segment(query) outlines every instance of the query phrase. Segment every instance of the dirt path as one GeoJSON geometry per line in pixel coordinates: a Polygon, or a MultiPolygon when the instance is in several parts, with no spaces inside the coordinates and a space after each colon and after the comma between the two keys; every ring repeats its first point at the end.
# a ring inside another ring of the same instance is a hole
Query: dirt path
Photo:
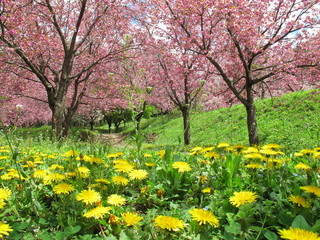
{"type": "Polygon", "coordinates": [[[123,134],[119,133],[112,133],[108,134],[101,134],[101,138],[104,142],[113,146],[122,146],[122,147],[126,145],[125,140],[127,136],[123,134]]]}

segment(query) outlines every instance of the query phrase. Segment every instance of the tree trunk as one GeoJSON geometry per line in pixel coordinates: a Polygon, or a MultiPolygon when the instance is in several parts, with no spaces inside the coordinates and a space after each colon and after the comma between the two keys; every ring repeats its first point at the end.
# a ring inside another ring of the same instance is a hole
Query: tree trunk
{"type": "Polygon", "coordinates": [[[183,117],[184,131],[184,143],[185,145],[189,145],[190,143],[190,114],[189,109],[190,111],[189,107],[182,107],[181,109],[183,117]]]}
{"type": "Polygon", "coordinates": [[[259,144],[258,129],[256,118],[256,109],[253,101],[246,106],[247,120],[247,125],[249,140],[250,145],[257,145],[259,144]]]}
{"type": "Polygon", "coordinates": [[[136,131],[140,131],[140,125],[141,121],[146,109],[147,103],[147,101],[144,101],[143,104],[142,110],[139,112],[135,118],[136,124],[136,131]]]}
{"type": "Polygon", "coordinates": [[[71,121],[66,117],[66,109],[63,104],[58,104],[56,103],[53,108],[52,111],[52,128],[56,138],[59,139],[63,138],[64,137],[68,137],[70,132],[71,125],[71,121]]]}

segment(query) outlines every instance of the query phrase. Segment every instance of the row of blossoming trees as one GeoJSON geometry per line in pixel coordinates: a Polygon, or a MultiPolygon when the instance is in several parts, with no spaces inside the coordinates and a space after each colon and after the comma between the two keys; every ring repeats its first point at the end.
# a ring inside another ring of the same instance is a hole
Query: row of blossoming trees
{"type": "Polygon", "coordinates": [[[243,104],[246,110],[249,140],[250,145],[259,143],[254,100],[257,96],[283,93],[287,91],[298,90],[309,85],[318,87],[317,79],[319,67],[319,13],[320,2],[316,0],[263,1],[259,0],[248,1],[234,0],[217,1],[207,0],[196,1],[168,0],[139,1],[131,0],[113,0],[105,1],[83,0],[79,1],[29,0],[8,1],[2,0],[0,4],[0,76],[1,118],[4,123],[18,121],[30,124],[39,121],[50,121],[57,137],[68,136],[73,118],[77,112],[90,113],[92,109],[108,110],[118,107],[131,109],[137,112],[135,120],[138,120],[147,104],[153,104],[164,110],[177,107],[183,115],[185,144],[190,144],[190,129],[189,112],[193,104],[200,102],[207,109],[225,106],[234,100],[243,104]]]}

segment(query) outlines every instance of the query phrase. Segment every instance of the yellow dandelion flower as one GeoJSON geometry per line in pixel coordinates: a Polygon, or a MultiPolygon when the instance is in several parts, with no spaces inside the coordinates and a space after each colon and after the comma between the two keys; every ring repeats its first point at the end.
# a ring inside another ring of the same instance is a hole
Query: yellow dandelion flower
{"type": "Polygon", "coordinates": [[[7,159],[10,157],[8,156],[0,156],[0,160],[7,159]]]}
{"type": "Polygon", "coordinates": [[[6,180],[19,179],[24,180],[26,179],[22,176],[18,174],[20,173],[15,169],[8,169],[8,171],[7,169],[8,173],[2,175],[1,178],[2,180],[6,180]]]}
{"type": "Polygon", "coordinates": [[[13,230],[9,225],[2,222],[0,222],[0,238],[4,237],[4,235],[8,236],[10,231],[11,233],[13,230]]]}
{"type": "Polygon", "coordinates": [[[213,163],[211,161],[207,160],[201,160],[200,163],[204,165],[210,165],[213,163]]]}
{"type": "Polygon", "coordinates": [[[86,174],[87,176],[90,172],[90,169],[84,166],[80,166],[82,167],[78,167],[77,171],[81,174],[86,174]]]}
{"type": "Polygon", "coordinates": [[[80,154],[77,158],[76,156],[76,160],[81,161],[79,160],[83,161],[87,161],[91,158],[90,157],[86,155],[80,154]]]}
{"type": "Polygon", "coordinates": [[[266,163],[266,168],[269,169],[279,168],[283,165],[281,160],[274,158],[266,158],[266,160],[265,160],[267,164],[266,163]]]}
{"type": "Polygon", "coordinates": [[[246,148],[244,145],[237,144],[230,147],[230,149],[231,151],[242,152],[242,150],[246,148]]]}
{"type": "Polygon", "coordinates": [[[156,165],[155,163],[148,162],[144,164],[148,167],[152,167],[156,165]]]}
{"type": "Polygon", "coordinates": [[[151,154],[147,153],[145,153],[144,156],[146,158],[151,158],[153,156],[151,154]]]}
{"type": "Polygon", "coordinates": [[[0,209],[2,209],[6,204],[4,200],[2,198],[0,201],[0,209]]]}
{"type": "Polygon", "coordinates": [[[148,189],[149,189],[148,186],[144,186],[146,187],[140,188],[140,193],[142,194],[147,193],[148,189]]]}
{"type": "Polygon", "coordinates": [[[64,168],[62,165],[54,164],[52,165],[51,165],[49,169],[52,170],[63,170],[64,168]]]}
{"type": "Polygon", "coordinates": [[[297,157],[302,157],[303,155],[303,153],[297,152],[299,153],[294,153],[294,156],[297,157]]]}
{"type": "Polygon", "coordinates": [[[243,191],[239,192],[234,192],[234,195],[229,198],[230,203],[235,206],[238,207],[245,204],[254,202],[256,200],[257,196],[255,192],[243,191]]]}
{"type": "Polygon", "coordinates": [[[88,178],[90,173],[90,169],[84,166],[79,167],[77,169],[78,174],[79,172],[80,177],[84,178],[88,178]]]}
{"type": "Polygon", "coordinates": [[[94,164],[103,164],[106,162],[102,159],[97,157],[90,157],[90,158],[85,160],[85,161],[90,163],[91,165],[94,164]]]}
{"type": "Polygon", "coordinates": [[[122,176],[114,176],[111,178],[112,182],[113,182],[118,185],[124,185],[122,186],[128,185],[129,181],[128,179],[122,176]]]}
{"type": "Polygon", "coordinates": [[[259,153],[251,153],[244,155],[244,158],[249,159],[256,159],[263,160],[267,158],[265,157],[259,153]]]}
{"type": "Polygon", "coordinates": [[[26,161],[25,163],[26,164],[22,166],[25,168],[32,168],[30,169],[35,168],[36,168],[36,166],[35,162],[30,161],[26,161]]]}
{"type": "Polygon", "coordinates": [[[311,185],[307,186],[304,186],[299,188],[308,193],[316,194],[315,195],[320,197],[320,187],[315,186],[311,185]]]}
{"type": "Polygon", "coordinates": [[[193,148],[189,151],[193,152],[197,152],[203,149],[202,147],[198,146],[193,148]]]}
{"type": "Polygon", "coordinates": [[[205,188],[202,190],[202,193],[211,193],[212,189],[209,187],[205,188]]]}
{"type": "Polygon", "coordinates": [[[42,179],[50,173],[48,170],[38,169],[33,173],[33,177],[38,179],[42,179]]]}
{"type": "Polygon", "coordinates": [[[309,208],[310,207],[310,203],[307,202],[303,197],[299,196],[290,195],[288,199],[289,201],[305,208],[309,208]]]}
{"type": "Polygon", "coordinates": [[[116,215],[112,214],[110,214],[109,218],[108,223],[114,226],[117,226],[119,223],[119,219],[116,215]]]}
{"type": "Polygon", "coordinates": [[[122,156],[125,154],[122,152],[119,152],[115,153],[111,153],[107,155],[107,158],[117,158],[122,156]]]}
{"type": "Polygon", "coordinates": [[[118,164],[122,164],[131,163],[127,160],[122,158],[120,159],[116,159],[112,161],[114,165],[115,163],[115,165],[118,164]]]}
{"type": "Polygon", "coordinates": [[[0,152],[9,153],[10,151],[11,150],[1,149],[0,148],[0,152]]]}
{"type": "Polygon", "coordinates": [[[314,152],[314,153],[312,157],[312,158],[316,159],[320,159],[320,152],[314,152]]]}
{"type": "Polygon", "coordinates": [[[310,149],[304,149],[299,152],[305,155],[312,155],[314,152],[314,150],[310,149]]]}
{"type": "Polygon", "coordinates": [[[164,157],[166,153],[166,151],[164,150],[162,150],[156,153],[160,158],[164,158],[164,157]]]}
{"type": "Polygon", "coordinates": [[[65,174],[67,178],[76,177],[77,176],[77,172],[66,172],[65,174]]]}
{"type": "Polygon", "coordinates": [[[120,172],[127,173],[133,170],[134,168],[135,167],[131,164],[127,162],[121,162],[123,163],[118,163],[114,165],[115,171],[120,172]]]}
{"type": "Polygon", "coordinates": [[[51,173],[43,177],[43,180],[44,184],[48,185],[54,182],[60,182],[66,179],[66,176],[62,174],[58,173],[51,173]]]}
{"type": "Polygon", "coordinates": [[[57,185],[53,188],[53,192],[57,194],[69,194],[71,192],[75,190],[75,188],[70,184],[64,183],[62,183],[57,185]]]}
{"type": "Polygon", "coordinates": [[[136,170],[133,170],[129,172],[129,178],[135,180],[142,180],[147,178],[148,174],[149,173],[145,170],[140,169],[136,170]]]}
{"type": "Polygon", "coordinates": [[[216,152],[208,152],[204,155],[207,157],[213,159],[217,159],[221,156],[216,152]]]}
{"type": "Polygon", "coordinates": [[[110,195],[107,199],[107,202],[112,205],[117,206],[123,205],[126,204],[126,199],[121,196],[116,194],[114,194],[110,195]]]}
{"type": "Polygon", "coordinates": [[[304,170],[308,170],[312,168],[308,165],[304,163],[301,162],[297,164],[297,166],[296,164],[294,168],[304,170]]]}
{"type": "Polygon", "coordinates": [[[0,200],[8,200],[8,199],[12,194],[11,190],[7,188],[0,188],[0,200]]]}
{"type": "Polygon", "coordinates": [[[111,153],[107,155],[107,158],[116,158],[119,156],[117,154],[111,153]]]}
{"type": "Polygon", "coordinates": [[[263,149],[259,151],[261,152],[260,153],[264,154],[268,156],[273,156],[285,154],[283,152],[279,151],[275,151],[271,149],[263,149]]]}
{"type": "Polygon", "coordinates": [[[249,147],[246,149],[242,150],[243,155],[244,154],[257,153],[260,151],[255,147],[249,147]]]}
{"type": "Polygon", "coordinates": [[[210,224],[212,226],[216,227],[219,225],[219,221],[213,213],[209,211],[204,209],[199,209],[195,208],[191,210],[189,210],[189,212],[193,220],[197,221],[199,224],[200,225],[210,224]]]}
{"type": "Polygon", "coordinates": [[[184,228],[185,227],[185,223],[177,218],[169,216],[165,216],[159,215],[154,220],[154,222],[155,226],[159,227],[162,229],[164,229],[170,231],[179,231],[179,230],[184,228]]]}
{"type": "Polygon", "coordinates": [[[320,238],[318,234],[313,232],[298,228],[294,228],[290,227],[289,229],[283,229],[278,231],[279,234],[282,239],[297,240],[320,240],[320,238]]]}
{"type": "Polygon", "coordinates": [[[106,179],[102,178],[98,179],[95,179],[95,182],[107,184],[110,184],[110,181],[106,179]]]}
{"type": "Polygon", "coordinates": [[[109,214],[112,208],[111,207],[107,207],[99,206],[97,207],[92,209],[83,214],[84,217],[89,218],[99,219],[103,218],[106,214],[109,214]]]}
{"type": "Polygon", "coordinates": [[[208,178],[206,175],[201,175],[200,177],[199,175],[200,182],[203,184],[207,182],[208,178]]]}
{"type": "Polygon", "coordinates": [[[181,172],[186,172],[191,171],[191,168],[189,164],[185,162],[179,161],[175,162],[172,165],[172,166],[174,169],[178,169],[178,172],[183,173],[181,172]]]}
{"type": "Polygon", "coordinates": [[[81,201],[85,203],[86,204],[92,204],[100,201],[101,199],[101,197],[99,193],[89,188],[88,190],[84,190],[79,193],[76,197],[77,201],[81,201]]]}
{"type": "Polygon", "coordinates": [[[128,226],[133,226],[140,225],[139,222],[144,218],[140,216],[136,213],[130,212],[125,212],[127,213],[122,213],[121,216],[124,221],[126,225],[126,226],[130,227],[128,226]]]}
{"type": "Polygon", "coordinates": [[[224,143],[219,143],[217,146],[217,148],[226,148],[231,146],[227,143],[223,142],[224,143]]]}
{"type": "Polygon", "coordinates": [[[271,143],[272,144],[267,144],[263,146],[262,145],[262,149],[272,149],[272,150],[276,149],[280,149],[283,147],[277,144],[271,143]]]}
{"type": "Polygon", "coordinates": [[[256,169],[264,168],[263,167],[263,166],[257,163],[250,163],[246,165],[247,168],[256,169]]]}
{"type": "Polygon", "coordinates": [[[198,152],[202,154],[213,151],[215,147],[205,147],[207,148],[203,148],[203,149],[198,152]]]}
{"type": "Polygon", "coordinates": [[[75,157],[80,154],[79,153],[79,152],[72,150],[67,151],[64,155],[63,153],[63,156],[68,157],[75,157]]]}

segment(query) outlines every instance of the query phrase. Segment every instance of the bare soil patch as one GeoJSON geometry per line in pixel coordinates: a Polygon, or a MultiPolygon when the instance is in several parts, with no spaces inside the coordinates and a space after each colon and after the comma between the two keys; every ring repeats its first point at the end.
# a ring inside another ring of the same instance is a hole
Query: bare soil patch
{"type": "Polygon", "coordinates": [[[109,133],[107,134],[101,134],[101,140],[107,144],[109,144],[113,146],[122,146],[126,145],[125,142],[127,135],[119,133],[109,133]]]}

